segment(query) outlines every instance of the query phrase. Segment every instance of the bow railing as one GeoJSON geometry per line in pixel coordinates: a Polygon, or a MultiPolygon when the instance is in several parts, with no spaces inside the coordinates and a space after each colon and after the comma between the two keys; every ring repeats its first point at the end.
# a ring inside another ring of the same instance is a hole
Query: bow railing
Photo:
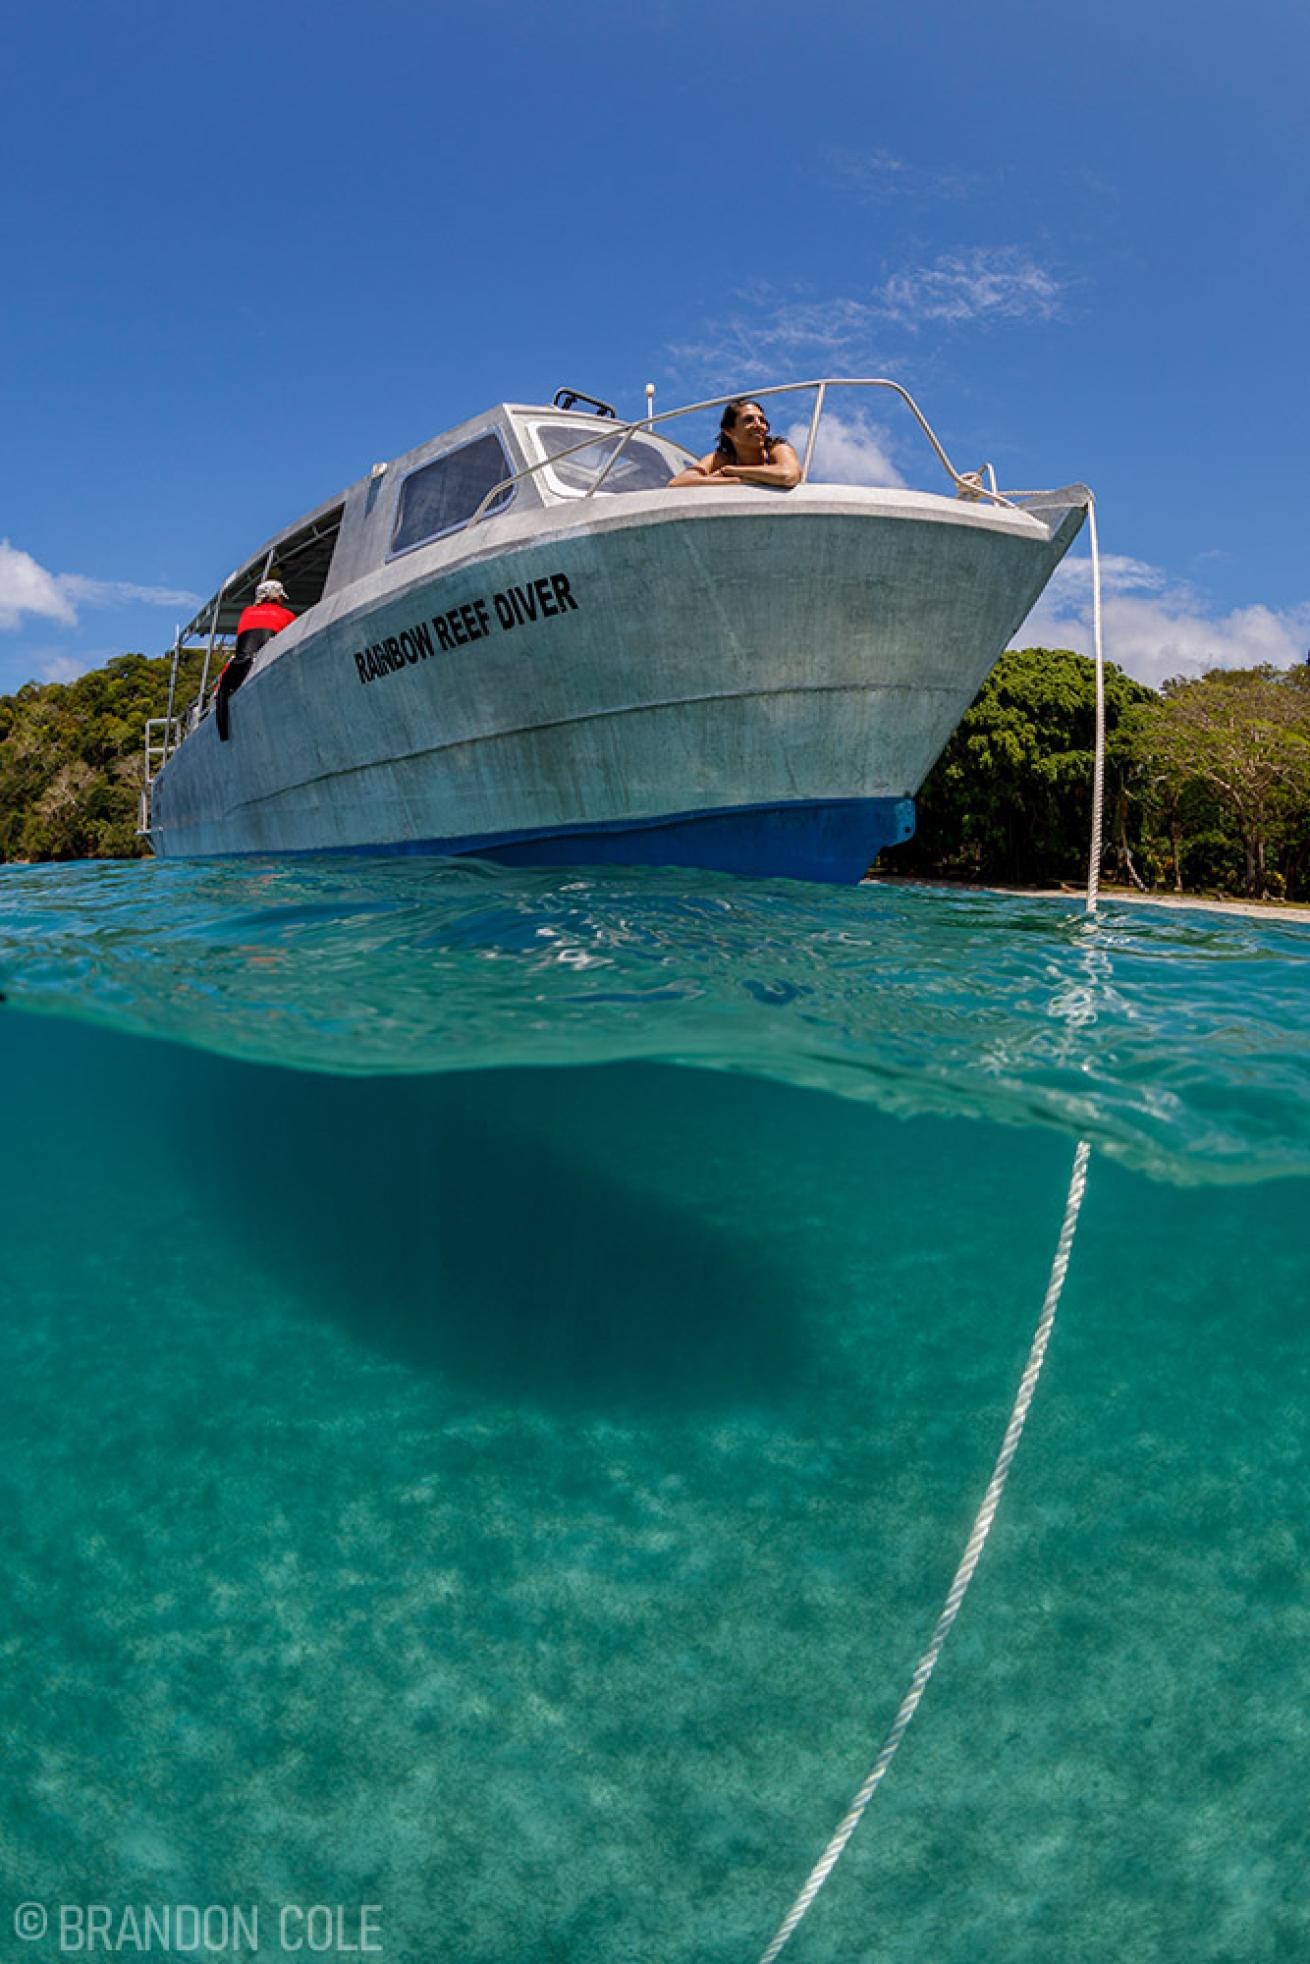
{"type": "Polygon", "coordinates": [[[997,490],[994,468],[987,461],[974,472],[959,472],[914,398],[902,385],[887,377],[829,377],[776,385],[749,392],[738,391],[629,421],[609,422],[603,434],[592,429],[576,445],[537,460],[490,487],[469,523],[475,526],[485,518],[489,509],[508,489],[606,439],[612,433],[618,439],[604,465],[582,496],[589,499],[599,491],[634,436],[652,432],[656,427],[684,417],[704,413],[741,399],[759,403],[774,397],[815,392],[801,463],[801,483],[809,481],[821,421],[829,391],[838,388],[887,390],[896,396],[911,412],[960,498],[1010,507],[1012,501],[997,490]]]}

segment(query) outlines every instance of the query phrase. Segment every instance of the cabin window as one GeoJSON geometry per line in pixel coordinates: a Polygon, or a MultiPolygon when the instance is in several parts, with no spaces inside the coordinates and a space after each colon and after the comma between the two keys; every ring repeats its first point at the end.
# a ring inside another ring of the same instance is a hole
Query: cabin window
{"type": "MultiPolygon", "coordinates": [[[[492,488],[515,472],[498,433],[490,431],[410,473],[402,485],[396,526],[391,548],[393,554],[432,540],[467,524],[492,488]]],[[[488,506],[487,516],[505,509],[515,494],[509,487],[488,506]]]]}
{"type": "MultiPolygon", "coordinates": [[[[598,495],[665,488],[678,467],[666,451],[654,441],[633,435],[600,486],[598,495]]],[[[559,489],[577,493],[588,490],[620,442],[621,436],[607,433],[561,461],[552,464],[549,473],[559,489]]],[[[534,432],[548,458],[556,459],[584,439],[586,431],[575,426],[555,423],[537,425],[534,432]]]]}

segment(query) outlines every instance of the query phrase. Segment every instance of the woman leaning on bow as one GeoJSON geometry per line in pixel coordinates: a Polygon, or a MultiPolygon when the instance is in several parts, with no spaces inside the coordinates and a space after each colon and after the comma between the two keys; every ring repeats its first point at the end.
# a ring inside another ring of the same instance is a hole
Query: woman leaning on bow
{"type": "Polygon", "coordinates": [[[789,490],[801,482],[801,467],[795,451],[786,440],[771,436],[769,422],[758,402],[744,397],[729,402],[723,410],[717,447],[699,462],[684,469],[670,480],[669,488],[709,485],[755,484],[789,490]]]}

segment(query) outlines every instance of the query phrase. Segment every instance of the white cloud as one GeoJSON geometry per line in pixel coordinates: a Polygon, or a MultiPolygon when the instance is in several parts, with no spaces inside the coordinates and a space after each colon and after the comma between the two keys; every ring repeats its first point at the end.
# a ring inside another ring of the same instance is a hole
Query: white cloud
{"type": "MultiPolygon", "coordinates": [[[[861,411],[845,418],[826,408],[820,423],[810,479],[820,483],[905,487],[906,480],[892,459],[892,440],[888,431],[861,411]]],[[[807,420],[797,420],[783,432],[802,458],[810,427],[807,420]]]]}
{"type": "Polygon", "coordinates": [[[70,647],[51,642],[20,641],[19,645],[0,645],[0,694],[11,693],[30,681],[66,684],[124,652],[122,642],[90,647],[70,647]]]}
{"type": "Polygon", "coordinates": [[[965,199],[990,181],[995,174],[989,175],[914,165],[882,148],[866,155],[839,153],[832,159],[838,175],[852,183],[866,196],[880,203],[900,199],[920,201],[965,199]]]}
{"type": "Polygon", "coordinates": [[[24,615],[35,615],[74,626],[77,618],[75,608],[55,577],[42,568],[29,554],[0,539],[0,629],[17,628],[24,615]]]}
{"type": "Polygon", "coordinates": [[[111,607],[135,603],[161,606],[188,611],[199,605],[201,597],[186,590],[121,581],[100,580],[77,574],[51,574],[30,555],[6,540],[0,540],[0,629],[15,629],[28,614],[42,617],[67,626],[77,626],[78,606],[111,607]]]}
{"type": "MultiPolygon", "coordinates": [[[[1100,558],[1103,596],[1146,591],[1157,593],[1170,589],[1177,598],[1193,598],[1192,589],[1182,582],[1170,582],[1164,570],[1128,555],[1102,553],[1100,558]]],[[[1091,586],[1091,557],[1071,555],[1060,563],[1047,587],[1044,598],[1064,611],[1074,611],[1081,607],[1090,608],[1091,586]]]]}
{"type": "Polygon", "coordinates": [[[131,582],[99,580],[76,574],[58,575],[60,589],[74,602],[94,606],[113,606],[138,603],[191,610],[199,606],[202,596],[183,589],[135,584],[131,582]]]}
{"type": "Polygon", "coordinates": [[[739,294],[735,312],[706,322],[701,338],[672,344],[667,350],[675,371],[688,371],[724,388],[763,382],[783,359],[802,373],[895,373],[900,362],[885,350],[889,327],[915,333],[927,326],[950,328],[976,323],[1058,319],[1064,287],[1056,275],[1013,246],[942,255],[929,263],[897,271],[864,296],[786,297],[767,287],[739,294]]]}
{"type": "Polygon", "coordinates": [[[770,349],[792,350],[796,348],[838,351],[849,348],[867,335],[871,318],[870,309],[861,301],[839,297],[828,301],[784,303],[776,307],[771,315],[756,324],[753,335],[758,344],[770,349]]]}
{"type": "MultiPolygon", "coordinates": [[[[1266,663],[1283,669],[1303,662],[1310,642],[1310,603],[1281,611],[1258,603],[1218,613],[1207,608],[1205,600],[1189,583],[1171,580],[1163,570],[1127,556],[1103,556],[1103,644],[1106,657],[1136,679],[1155,686],[1173,676],[1199,674],[1210,668],[1248,667],[1266,663]]],[[[1090,560],[1081,557],[1064,561],[1034,610],[1012,640],[1011,646],[1066,646],[1087,654],[1092,652],[1090,560]]]]}
{"type": "Polygon", "coordinates": [[[707,322],[702,339],[672,344],[667,351],[676,368],[693,372],[727,388],[764,380],[782,359],[792,365],[792,372],[831,373],[835,367],[874,370],[881,365],[873,347],[876,313],[866,302],[841,297],[817,301],[780,301],[768,294],[742,296],[742,304],[734,315],[707,322]]]}
{"type": "Polygon", "coordinates": [[[882,315],[913,332],[929,321],[954,325],[985,320],[1054,319],[1058,314],[1062,288],[1055,276],[1015,248],[977,249],[967,253],[940,255],[933,263],[893,274],[878,291],[877,303],[882,315]]]}
{"type": "Polygon", "coordinates": [[[60,651],[42,651],[35,660],[40,680],[51,683],[70,683],[93,667],[99,665],[96,661],[60,651]]]}

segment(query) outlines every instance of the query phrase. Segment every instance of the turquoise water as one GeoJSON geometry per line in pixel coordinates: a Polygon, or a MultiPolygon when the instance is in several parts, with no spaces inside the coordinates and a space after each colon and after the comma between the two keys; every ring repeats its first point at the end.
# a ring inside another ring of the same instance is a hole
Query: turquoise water
{"type": "Polygon", "coordinates": [[[1074,904],[908,889],[823,889],[673,873],[543,875],[467,865],[323,861],[18,869],[0,871],[3,1279],[0,1355],[6,1531],[4,1922],[13,1903],[379,1904],[384,1956],[466,1964],[756,1958],[870,1763],[936,1615],[996,1449],[1048,1273],[1078,1135],[1097,1148],[1052,1352],[994,1536],[922,1711],[849,1851],[786,1956],[828,1961],[1301,1960],[1310,1950],[1304,1870],[1310,1623],[1307,1593],[1305,1252],[1310,1178],[1305,927],[1109,904],[1092,927],[1074,904]]]}

